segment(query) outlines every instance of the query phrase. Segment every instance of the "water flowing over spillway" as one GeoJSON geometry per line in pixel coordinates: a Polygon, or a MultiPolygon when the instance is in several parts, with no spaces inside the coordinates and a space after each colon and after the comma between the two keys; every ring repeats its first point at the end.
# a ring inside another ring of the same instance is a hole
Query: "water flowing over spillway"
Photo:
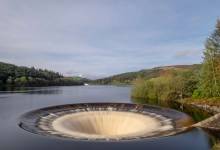
{"type": "Polygon", "coordinates": [[[136,139],[157,137],[173,135],[183,131],[192,124],[191,118],[184,114],[180,112],[170,109],[157,107],[153,106],[132,104],[116,103],[89,103],[87,104],[81,104],[63,105],[45,108],[26,113],[21,118],[20,127],[30,132],[43,135],[51,136],[74,139],[75,140],[106,140],[104,141],[113,140],[132,140],[136,139]]]}
{"type": "Polygon", "coordinates": [[[58,131],[62,133],[64,133],[68,135],[72,135],[76,137],[97,138],[115,138],[126,137],[137,136],[141,135],[143,136],[146,134],[153,132],[153,131],[162,130],[172,129],[172,125],[168,125],[172,123],[168,121],[166,123],[170,123],[165,126],[161,126],[160,122],[158,120],[148,116],[133,113],[127,112],[105,111],[94,111],[90,112],[84,112],[73,114],[66,115],[55,120],[52,124],[53,128],[58,131]]]}

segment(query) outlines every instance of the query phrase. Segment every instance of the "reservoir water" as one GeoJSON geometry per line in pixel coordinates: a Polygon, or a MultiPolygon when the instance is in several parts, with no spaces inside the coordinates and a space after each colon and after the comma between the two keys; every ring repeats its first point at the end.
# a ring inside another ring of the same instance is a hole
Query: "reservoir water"
{"type": "Polygon", "coordinates": [[[75,141],[67,139],[62,139],[30,133],[22,129],[18,126],[21,115],[27,112],[45,107],[57,105],[80,103],[107,102],[112,102],[131,103],[133,102],[130,97],[130,87],[109,86],[73,86],[69,87],[55,87],[33,88],[10,92],[1,92],[0,95],[0,144],[0,150],[59,150],[63,149],[67,150],[71,150],[75,149],[80,150],[104,150],[102,149],[108,150],[115,149],[122,150],[122,149],[126,150],[139,149],[139,150],[154,149],[162,150],[166,149],[173,150],[171,149],[186,150],[190,149],[197,150],[209,150],[212,146],[211,136],[201,129],[194,128],[183,133],[166,137],[147,139],[143,139],[131,141],[114,141],[110,142],[106,141],[75,141]]]}

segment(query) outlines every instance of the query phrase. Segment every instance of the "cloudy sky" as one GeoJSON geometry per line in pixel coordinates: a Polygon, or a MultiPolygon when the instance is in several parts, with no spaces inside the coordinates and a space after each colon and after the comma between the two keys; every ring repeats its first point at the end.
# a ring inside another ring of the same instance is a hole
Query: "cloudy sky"
{"type": "Polygon", "coordinates": [[[217,19],[220,15],[220,0],[110,0],[0,0],[0,61],[27,66],[34,66],[38,68],[45,68],[61,72],[65,75],[77,75],[82,74],[91,77],[101,77],[123,72],[132,71],[158,66],[178,64],[187,64],[200,63],[202,59],[203,44],[206,38],[213,30],[217,19]]]}

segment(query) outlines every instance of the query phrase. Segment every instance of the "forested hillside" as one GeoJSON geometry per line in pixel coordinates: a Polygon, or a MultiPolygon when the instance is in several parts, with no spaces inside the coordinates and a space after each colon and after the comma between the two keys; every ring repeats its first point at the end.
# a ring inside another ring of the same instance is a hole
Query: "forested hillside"
{"type": "Polygon", "coordinates": [[[196,64],[192,65],[177,65],[171,66],[157,67],[150,69],[146,69],[135,72],[130,72],[116,75],[101,79],[96,80],[92,81],[97,84],[131,84],[132,82],[133,81],[138,78],[146,79],[157,78],[155,77],[165,76],[169,74],[177,74],[183,72],[183,71],[196,72],[199,70],[200,70],[201,66],[200,64],[196,64]]]}
{"type": "Polygon", "coordinates": [[[30,86],[49,86],[72,85],[83,85],[85,80],[85,79],[80,80],[82,79],[71,77],[65,77],[59,73],[57,72],[47,70],[37,69],[33,67],[29,68],[28,67],[18,66],[11,64],[0,62],[0,86],[15,86],[19,87],[30,86]]]}

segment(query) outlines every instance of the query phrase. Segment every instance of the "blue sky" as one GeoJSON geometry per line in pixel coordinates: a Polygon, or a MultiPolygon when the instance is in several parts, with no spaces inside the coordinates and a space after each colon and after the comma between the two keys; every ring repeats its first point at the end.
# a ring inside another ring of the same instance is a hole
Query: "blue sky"
{"type": "Polygon", "coordinates": [[[159,66],[179,64],[187,64],[200,63],[202,60],[202,52],[204,48],[204,41],[214,29],[217,18],[220,17],[220,0],[134,0],[0,0],[0,61],[12,63],[19,65],[30,66],[34,66],[38,68],[45,68],[61,72],[65,75],[82,75],[90,77],[101,77],[124,72],[137,70],[159,66]]]}

